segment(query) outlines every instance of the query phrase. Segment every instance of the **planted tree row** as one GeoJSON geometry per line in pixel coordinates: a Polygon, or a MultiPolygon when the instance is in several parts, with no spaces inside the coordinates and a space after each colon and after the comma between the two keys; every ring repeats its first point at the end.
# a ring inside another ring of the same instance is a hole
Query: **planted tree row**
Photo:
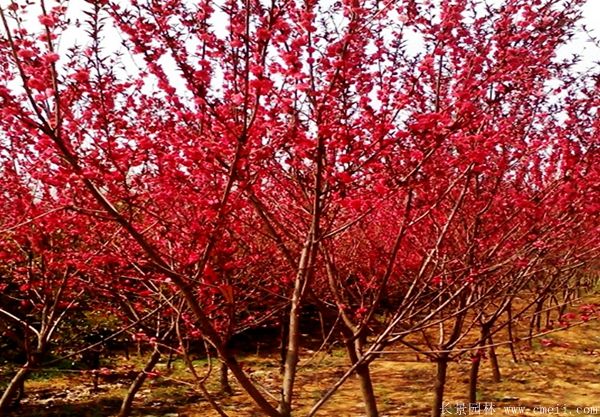
{"type": "MultiPolygon", "coordinates": [[[[469,398],[475,400],[479,364],[485,350],[495,359],[495,345],[516,343],[514,324],[529,320],[529,340],[556,322],[565,322],[566,306],[583,287],[595,285],[599,248],[598,67],[582,68],[577,56],[565,57],[562,51],[577,31],[583,0],[506,0],[495,6],[472,0],[431,2],[325,1],[145,1],[117,2],[87,1],[77,14],[63,5],[14,1],[1,10],[3,29],[0,41],[0,196],[5,215],[0,220],[0,270],[4,335],[23,348],[22,364],[0,401],[0,410],[9,407],[30,371],[43,365],[49,353],[93,349],[99,342],[83,340],[76,349],[60,332],[87,311],[105,311],[122,322],[120,334],[131,332],[153,345],[153,352],[124,399],[121,416],[129,415],[133,398],[162,355],[182,355],[207,399],[220,415],[225,415],[190,360],[189,349],[203,347],[220,358],[223,388],[229,390],[228,371],[265,416],[292,416],[298,369],[305,341],[300,336],[309,309],[316,313],[324,342],[340,341],[352,366],[310,410],[313,416],[351,374],[358,377],[367,417],[379,415],[369,364],[402,344],[437,363],[433,417],[440,416],[448,362],[469,354],[473,360],[469,398]],[[267,327],[281,329],[280,399],[275,405],[240,364],[231,340],[244,331],[267,327]]],[[[592,318],[592,307],[569,320],[592,318]]],[[[502,377],[496,360],[495,379],[502,377]]]]}

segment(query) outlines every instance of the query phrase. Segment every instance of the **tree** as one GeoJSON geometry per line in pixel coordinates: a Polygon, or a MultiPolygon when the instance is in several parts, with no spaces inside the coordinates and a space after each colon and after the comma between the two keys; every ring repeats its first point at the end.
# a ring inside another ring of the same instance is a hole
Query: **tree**
{"type": "Polygon", "coordinates": [[[80,228],[93,228],[84,217],[79,216],[67,207],[56,206],[52,200],[50,189],[21,173],[21,161],[16,159],[1,166],[2,178],[0,185],[0,202],[5,209],[0,229],[0,282],[1,296],[0,319],[5,324],[3,333],[11,338],[20,348],[24,357],[24,363],[9,383],[0,400],[0,411],[5,411],[20,400],[23,393],[23,384],[29,373],[37,368],[53,348],[52,343],[64,322],[85,305],[84,293],[93,274],[91,265],[95,258],[94,249],[88,247],[79,235],[80,228]]]}
{"type": "MultiPolygon", "coordinates": [[[[122,264],[136,264],[144,297],[156,297],[161,284],[172,295],[182,297],[193,317],[185,328],[198,330],[266,416],[290,417],[302,345],[300,334],[301,311],[309,302],[343,321],[342,332],[352,367],[360,377],[368,416],[378,415],[368,364],[388,346],[423,326],[454,327],[440,347],[439,391],[432,415],[439,415],[447,360],[473,324],[471,313],[525,275],[528,266],[562,259],[561,244],[578,237],[581,223],[598,228],[591,215],[597,207],[597,81],[593,72],[577,73],[572,59],[558,59],[555,52],[571,38],[583,1],[507,0],[496,7],[473,0],[446,0],[439,2],[352,0],[339,2],[234,0],[215,3],[203,0],[193,4],[177,0],[116,2],[99,0],[87,2],[82,23],[69,22],[64,7],[31,9],[31,5],[14,2],[2,12],[3,32],[0,94],[3,142],[16,149],[11,158],[48,162],[43,171],[27,163],[27,175],[53,188],[54,203],[72,206],[80,217],[100,221],[119,236],[112,241],[122,264]],[[287,337],[279,403],[276,408],[246,375],[227,343],[234,329],[250,325],[247,310],[269,316],[287,307],[287,337]],[[106,42],[110,31],[119,31],[133,55],[130,66],[106,42]],[[59,46],[60,34],[75,29],[88,45],[59,46]],[[29,31],[22,23],[30,14],[39,15],[40,27],[29,31]],[[411,31],[420,39],[422,52],[413,52],[406,42],[411,31]]],[[[590,240],[576,249],[586,262],[597,255],[598,241],[590,240]]]]}

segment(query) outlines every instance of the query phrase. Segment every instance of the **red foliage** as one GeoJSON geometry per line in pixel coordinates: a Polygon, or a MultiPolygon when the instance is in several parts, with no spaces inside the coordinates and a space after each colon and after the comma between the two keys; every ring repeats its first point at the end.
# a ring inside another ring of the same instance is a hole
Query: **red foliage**
{"type": "Polygon", "coordinates": [[[90,287],[88,295],[123,316],[149,313],[171,296],[184,297],[189,308],[163,307],[182,320],[186,337],[207,337],[217,345],[236,331],[265,322],[279,324],[276,314],[286,306],[294,290],[301,305],[307,298],[324,309],[342,314],[349,328],[367,329],[379,308],[396,312],[414,297],[430,301],[436,294],[479,290],[520,285],[534,276],[586,268],[597,259],[599,246],[598,71],[578,72],[575,59],[557,57],[557,50],[571,38],[583,0],[557,5],[549,1],[507,0],[502,8],[480,7],[467,0],[443,1],[440,7],[408,1],[389,2],[379,10],[372,1],[338,2],[327,7],[293,2],[282,6],[232,1],[219,11],[209,2],[103,2],[88,3],[87,18],[79,32],[90,42],[63,51],[55,40],[70,26],[61,7],[39,17],[42,31],[7,25],[0,46],[0,155],[3,175],[0,197],[7,211],[0,229],[2,269],[9,270],[21,299],[40,309],[31,293],[50,286],[51,277],[68,274],[69,295],[90,287]],[[127,65],[103,43],[103,19],[108,17],[133,53],[136,67],[127,65]],[[422,37],[421,52],[413,53],[403,43],[409,29],[422,37]]]}

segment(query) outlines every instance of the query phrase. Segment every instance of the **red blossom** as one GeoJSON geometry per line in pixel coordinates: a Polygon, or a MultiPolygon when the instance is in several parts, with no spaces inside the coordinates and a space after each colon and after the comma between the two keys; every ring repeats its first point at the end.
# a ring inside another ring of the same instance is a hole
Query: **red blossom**
{"type": "Polygon", "coordinates": [[[58,53],[52,52],[44,55],[43,54],[42,60],[48,65],[52,64],[56,62],[60,59],[60,55],[58,53]]]}
{"type": "Polygon", "coordinates": [[[56,22],[55,18],[49,15],[40,15],[38,18],[39,22],[43,25],[49,27],[53,27],[56,23],[56,22]]]}

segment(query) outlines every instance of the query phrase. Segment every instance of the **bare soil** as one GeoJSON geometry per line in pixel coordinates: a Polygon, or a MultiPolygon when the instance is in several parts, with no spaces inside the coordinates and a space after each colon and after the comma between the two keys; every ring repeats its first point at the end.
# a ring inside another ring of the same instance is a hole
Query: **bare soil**
{"type": "MultiPolygon", "coordinates": [[[[529,417],[547,415],[600,416],[600,319],[551,334],[534,341],[531,348],[524,341],[518,348],[520,362],[514,363],[507,347],[497,348],[503,382],[493,384],[489,361],[484,361],[481,368],[478,397],[481,408],[480,415],[529,417]],[[494,413],[483,413],[485,403],[493,405],[494,413]]],[[[111,361],[112,374],[100,378],[99,390],[94,390],[90,373],[57,372],[48,377],[30,379],[26,384],[26,395],[16,416],[29,417],[62,416],[100,417],[115,415],[131,377],[131,369],[140,367],[145,359],[133,357],[129,362],[122,358],[111,361]]],[[[387,355],[372,363],[373,380],[382,416],[408,416],[425,417],[429,415],[435,365],[405,349],[399,353],[387,355]]],[[[172,370],[168,371],[164,362],[159,365],[160,377],[147,381],[136,398],[134,416],[199,417],[217,416],[193,384],[193,380],[181,361],[176,361],[172,370]]],[[[304,351],[298,378],[296,402],[297,415],[301,417],[344,372],[348,364],[342,349],[333,349],[331,353],[304,351]]],[[[358,417],[364,415],[356,378],[350,378],[317,415],[323,416],[358,417]]],[[[217,360],[213,360],[212,372],[206,386],[231,417],[261,416],[250,400],[232,380],[234,395],[219,395],[217,360]]],[[[462,406],[467,407],[469,358],[450,364],[446,395],[449,415],[459,415],[462,406]]],[[[280,379],[279,369],[275,355],[261,354],[241,358],[246,371],[276,398],[280,379]]],[[[204,372],[208,367],[207,360],[197,361],[198,369],[204,372]]],[[[478,415],[473,411],[463,415],[478,415]]]]}

